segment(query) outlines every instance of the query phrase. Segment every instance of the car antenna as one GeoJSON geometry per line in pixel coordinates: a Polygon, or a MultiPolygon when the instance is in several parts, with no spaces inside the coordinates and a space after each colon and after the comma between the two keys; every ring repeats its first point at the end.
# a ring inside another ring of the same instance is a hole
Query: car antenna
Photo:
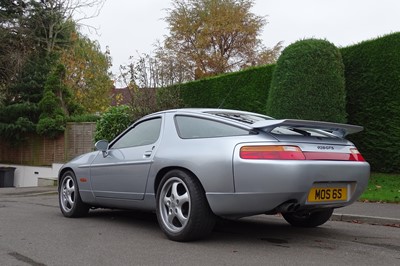
{"type": "MultiPolygon", "coordinates": [[[[231,88],[224,99],[222,101],[218,107],[218,109],[221,109],[227,98],[229,97],[235,86],[230,86],[232,87],[231,88]]],[[[237,78],[234,84],[235,85],[238,83],[238,78],[237,78]]]]}

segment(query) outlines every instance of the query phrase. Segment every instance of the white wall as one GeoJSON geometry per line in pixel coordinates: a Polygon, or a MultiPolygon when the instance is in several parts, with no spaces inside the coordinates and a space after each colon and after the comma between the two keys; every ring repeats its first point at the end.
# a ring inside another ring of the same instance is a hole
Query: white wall
{"type": "Polygon", "coordinates": [[[63,164],[54,164],[50,167],[46,167],[26,166],[22,165],[4,164],[0,164],[0,167],[15,167],[16,169],[14,173],[14,187],[27,187],[38,186],[38,178],[42,178],[57,179],[58,173],[63,164]]]}

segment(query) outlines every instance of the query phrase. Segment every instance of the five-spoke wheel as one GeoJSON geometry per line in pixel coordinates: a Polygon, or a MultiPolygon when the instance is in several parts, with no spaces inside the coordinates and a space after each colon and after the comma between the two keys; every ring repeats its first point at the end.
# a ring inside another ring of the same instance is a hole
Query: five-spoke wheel
{"type": "Polygon", "coordinates": [[[204,191],[199,182],[193,175],[185,171],[179,170],[172,170],[163,177],[157,191],[157,217],[161,228],[168,238],[178,241],[188,241],[198,239],[207,236],[213,229],[215,222],[215,217],[209,207],[204,191]]]}
{"type": "Polygon", "coordinates": [[[170,230],[174,232],[178,232],[185,228],[186,224],[187,224],[191,209],[190,196],[188,189],[185,183],[179,178],[174,177],[167,180],[163,186],[161,190],[160,201],[161,199],[160,206],[161,217],[163,222],[168,228],[170,230]]]}
{"type": "Polygon", "coordinates": [[[64,216],[69,217],[79,217],[83,216],[88,213],[89,207],[85,204],[82,201],[79,194],[79,191],[75,176],[72,172],[68,171],[62,175],[60,180],[59,195],[59,202],[60,208],[64,216]]]}

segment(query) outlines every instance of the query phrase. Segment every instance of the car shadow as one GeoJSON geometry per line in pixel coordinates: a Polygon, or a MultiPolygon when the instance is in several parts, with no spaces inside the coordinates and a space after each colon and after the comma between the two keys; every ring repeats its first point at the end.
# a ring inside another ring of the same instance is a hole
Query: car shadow
{"type": "Polygon", "coordinates": [[[252,242],[255,240],[260,241],[265,241],[275,245],[281,246],[308,238],[330,236],[332,228],[328,225],[315,228],[300,228],[289,225],[281,216],[277,215],[272,216],[266,215],[256,215],[258,216],[248,217],[236,220],[219,219],[214,230],[213,238],[218,237],[219,239],[247,241],[252,242]]]}
{"type": "MultiPolygon", "coordinates": [[[[303,241],[305,239],[309,239],[325,237],[329,238],[333,230],[331,225],[326,225],[316,228],[298,228],[290,226],[281,216],[277,215],[272,216],[262,215],[249,217],[233,220],[219,218],[213,231],[210,236],[196,243],[224,242],[225,241],[233,242],[238,241],[242,242],[245,241],[254,244],[254,241],[266,242],[281,247],[287,247],[291,243],[303,241]]],[[[148,230],[151,234],[159,234],[165,239],[160,230],[155,213],[147,212],[124,210],[97,209],[90,211],[86,219],[94,219],[109,223],[113,223],[123,225],[129,227],[137,227],[148,230]]]]}
{"type": "Polygon", "coordinates": [[[115,209],[96,209],[89,212],[89,214],[84,218],[89,219],[94,219],[104,221],[110,221],[116,223],[130,225],[128,224],[133,224],[133,226],[138,225],[146,225],[150,228],[157,228],[158,226],[157,219],[155,213],[150,212],[138,211],[125,210],[115,209]]]}

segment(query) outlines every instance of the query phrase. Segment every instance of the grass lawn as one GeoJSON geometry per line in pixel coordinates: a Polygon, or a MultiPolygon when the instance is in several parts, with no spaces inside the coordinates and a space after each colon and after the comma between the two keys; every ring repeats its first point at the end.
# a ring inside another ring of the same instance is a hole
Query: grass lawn
{"type": "Polygon", "coordinates": [[[377,202],[391,202],[400,203],[400,174],[390,174],[372,173],[369,182],[368,187],[362,195],[361,194],[360,200],[364,201],[377,202]]]}

